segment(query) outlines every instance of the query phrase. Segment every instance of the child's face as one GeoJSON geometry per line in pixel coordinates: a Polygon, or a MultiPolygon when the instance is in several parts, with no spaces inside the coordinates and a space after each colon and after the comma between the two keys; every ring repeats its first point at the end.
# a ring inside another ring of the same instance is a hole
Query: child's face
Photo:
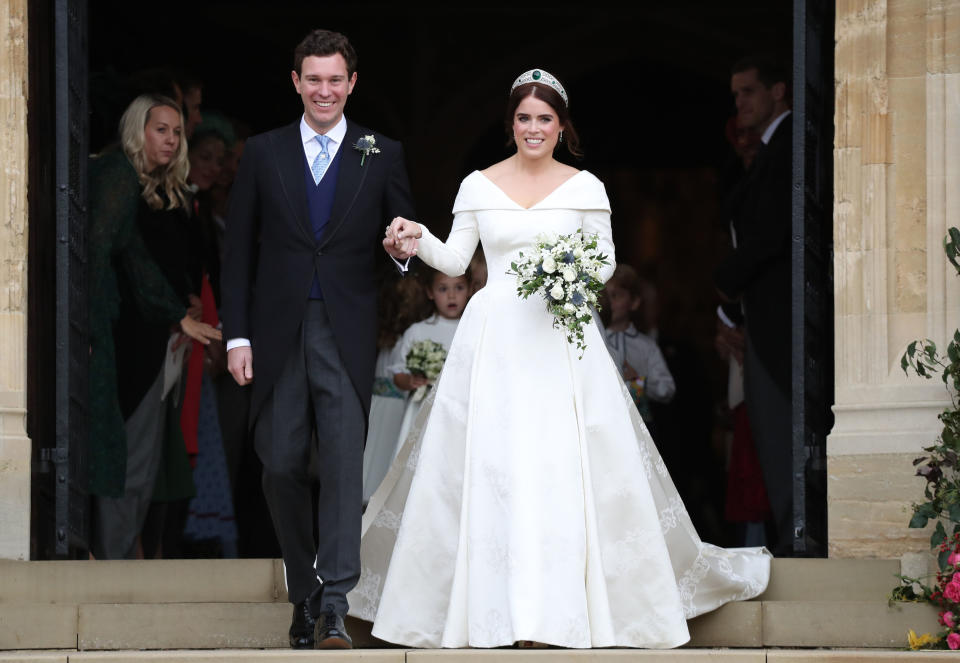
{"type": "Polygon", "coordinates": [[[629,321],[630,314],[638,308],[640,304],[640,298],[631,295],[629,291],[613,282],[607,282],[605,289],[610,309],[610,319],[612,324],[620,323],[629,321]]]}
{"type": "Polygon", "coordinates": [[[443,274],[436,274],[431,286],[427,291],[427,295],[433,302],[437,312],[440,316],[449,319],[459,319],[467,303],[469,290],[469,285],[465,276],[455,277],[450,277],[443,274]]]}

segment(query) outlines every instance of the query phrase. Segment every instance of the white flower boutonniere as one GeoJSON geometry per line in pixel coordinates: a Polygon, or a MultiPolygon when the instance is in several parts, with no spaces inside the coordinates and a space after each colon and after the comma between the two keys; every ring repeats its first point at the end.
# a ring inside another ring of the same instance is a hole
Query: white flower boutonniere
{"type": "Polygon", "coordinates": [[[362,153],[361,162],[361,167],[363,166],[365,158],[371,154],[376,154],[381,151],[375,145],[375,139],[374,135],[366,135],[361,137],[353,147],[362,153]]]}

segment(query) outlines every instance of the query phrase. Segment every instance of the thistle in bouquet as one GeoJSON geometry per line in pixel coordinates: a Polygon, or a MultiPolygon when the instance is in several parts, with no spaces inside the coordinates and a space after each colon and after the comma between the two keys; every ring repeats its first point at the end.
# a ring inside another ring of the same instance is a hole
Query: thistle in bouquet
{"type": "Polygon", "coordinates": [[[526,299],[538,293],[545,301],[548,312],[553,316],[553,327],[564,331],[567,341],[580,349],[582,358],[585,347],[583,326],[592,320],[591,307],[598,308],[597,296],[603,286],[600,276],[601,267],[609,264],[607,257],[598,250],[598,238],[594,235],[587,237],[580,230],[568,235],[547,234],[539,236],[531,248],[520,252],[517,260],[511,263],[511,270],[506,273],[517,276],[517,293],[521,298],[526,299]]]}
{"type": "MultiPolygon", "coordinates": [[[[440,375],[447,353],[443,345],[434,341],[427,339],[413,343],[406,357],[406,367],[409,373],[423,377],[432,382],[440,375]]],[[[430,385],[429,384],[417,388],[414,392],[412,399],[417,401],[423,398],[430,385]]]]}

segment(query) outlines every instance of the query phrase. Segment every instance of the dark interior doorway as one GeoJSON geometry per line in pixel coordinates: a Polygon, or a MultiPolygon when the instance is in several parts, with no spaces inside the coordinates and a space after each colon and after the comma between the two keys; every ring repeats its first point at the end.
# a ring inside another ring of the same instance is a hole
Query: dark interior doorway
{"type": "Polygon", "coordinates": [[[564,80],[587,156],[577,164],[603,179],[612,203],[618,262],[632,263],[656,288],[659,313],[657,328],[679,387],[672,413],[684,447],[662,449],[704,540],[729,545],[731,530],[723,521],[724,447],[719,411],[724,400],[727,367],[714,352],[715,299],[710,274],[728,243],[720,210],[723,170],[731,156],[723,128],[734,110],[729,92],[729,67],[739,56],[758,51],[775,52],[790,61],[795,3],[788,0],[744,0],[726,3],[698,0],[669,3],[557,2],[528,7],[499,3],[461,3],[440,8],[421,3],[343,2],[169,2],[157,7],[113,0],[88,1],[90,96],[90,149],[95,152],[111,140],[124,105],[124,78],[138,70],[164,66],[188,72],[203,82],[203,107],[245,121],[255,133],[297,120],[301,110],[289,79],[293,47],[310,28],[323,27],[347,33],[359,53],[359,81],[347,107],[347,116],[404,142],[418,215],[443,235],[450,224],[450,207],[462,176],[507,156],[501,111],[514,76],[531,67],[544,67],[564,80]]]}

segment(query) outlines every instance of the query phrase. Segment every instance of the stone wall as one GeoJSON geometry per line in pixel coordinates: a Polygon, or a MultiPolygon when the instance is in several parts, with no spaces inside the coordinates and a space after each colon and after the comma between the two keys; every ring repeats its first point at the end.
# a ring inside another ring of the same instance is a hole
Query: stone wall
{"type": "Polygon", "coordinates": [[[0,558],[27,559],[29,552],[31,443],[25,432],[26,397],[27,287],[27,218],[28,148],[27,125],[27,0],[7,0],[0,4],[0,165],[0,343],[0,498],[0,558]]]}
{"type": "Polygon", "coordinates": [[[942,345],[960,323],[960,279],[945,258],[941,242],[949,226],[960,226],[960,0],[838,0],[836,23],[836,109],[834,219],[835,258],[836,424],[828,440],[829,550],[832,557],[905,557],[928,550],[928,532],[907,529],[910,503],[922,498],[923,481],[915,476],[911,461],[940,432],[936,416],[949,401],[941,381],[904,376],[898,362],[909,341],[926,336],[942,345]]]}

